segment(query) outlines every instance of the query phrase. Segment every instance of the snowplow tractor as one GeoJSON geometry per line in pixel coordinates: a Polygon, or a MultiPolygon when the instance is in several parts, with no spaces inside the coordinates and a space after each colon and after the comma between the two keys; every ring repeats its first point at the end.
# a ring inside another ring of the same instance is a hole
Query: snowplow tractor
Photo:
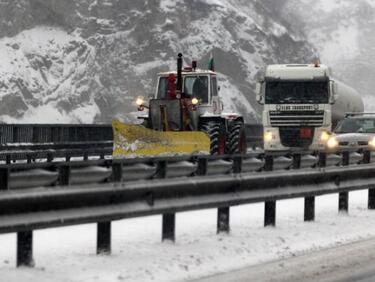
{"type": "Polygon", "coordinates": [[[210,70],[202,70],[196,69],[196,62],[193,62],[192,67],[182,69],[182,55],[179,54],[177,60],[177,71],[159,73],[155,96],[146,103],[143,99],[137,99],[138,111],[148,110],[148,114],[142,117],[143,121],[141,125],[124,124],[117,120],[113,120],[114,145],[113,158],[170,155],[201,154],[231,154],[245,152],[247,147],[243,145],[244,135],[244,126],[242,117],[236,114],[226,115],[222,113],[223,104],[218,95],[216,73],[210,70]]]}

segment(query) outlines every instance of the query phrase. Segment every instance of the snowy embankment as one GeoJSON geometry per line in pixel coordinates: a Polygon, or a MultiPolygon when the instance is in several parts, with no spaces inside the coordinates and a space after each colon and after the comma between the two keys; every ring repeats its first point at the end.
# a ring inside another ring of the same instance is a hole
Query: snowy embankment
{"type": "Polygon", "coordinates": [[[114,222],[112,233],[112,256],[99,256],[95,255],[96,229],[95,224],[38,231],[34,232],[34,254],[36,265],[34,269],[15,269],[15,234],[0,235],[0,273],[1,281],[13,282],[30,281],[45,282],[86,281],[133,281],[187,281],[219,272],[224,272],[285,257],[292,256],[327,247],[337,246],[345,243],[375,236],[375,211],[367,210],[367,190],[350,193],[349,214],[337,214],[337,195],[322,196],[316,199],[316,222],[303,223],[303,199],[279,201],[277,205],[277,228],[263,228],[263,204],[255,204],[231,208],[231,234],[216,234],[216,210],[208,210],[176,214],[176,243],[160,242],[161,216],[155,216],[114,222]]]}

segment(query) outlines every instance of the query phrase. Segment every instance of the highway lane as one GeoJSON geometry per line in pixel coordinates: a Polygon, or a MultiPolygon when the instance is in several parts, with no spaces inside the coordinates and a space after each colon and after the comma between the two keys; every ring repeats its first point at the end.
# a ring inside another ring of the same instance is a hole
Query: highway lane
{"type": "Polygon", "coordinates": [[[303,255],[280,260],[239,270],[204,278],[199,280],[193,282],[247,282],[251,281],[258,282],[282,282],[297,281],[310,282],[314,281],[325,282],[375,282],[375,238],[349,244],[329,249],[318,251],[303,255]]]}

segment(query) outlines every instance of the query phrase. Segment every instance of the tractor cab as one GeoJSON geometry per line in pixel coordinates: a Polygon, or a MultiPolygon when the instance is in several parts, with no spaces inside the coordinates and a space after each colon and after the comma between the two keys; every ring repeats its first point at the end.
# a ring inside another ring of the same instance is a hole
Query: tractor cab
{"type": "Polygon", "coordinates": [[[164,99],[187,98],[193,99],[194,98],[198,99],[199,103],[205,105],[212,104],[212,98],[219,95],[218,94],[216,72],[201,70],[193,71],[194,70],[188,71],[184,69],[181,76],[182,78],[182,92],[180,93],[176,92],[177,85],[176,72],[160,73],[157,86],[156,99],[164,99]],[[173,83],[175,85],[170,85],[173,83]]]}

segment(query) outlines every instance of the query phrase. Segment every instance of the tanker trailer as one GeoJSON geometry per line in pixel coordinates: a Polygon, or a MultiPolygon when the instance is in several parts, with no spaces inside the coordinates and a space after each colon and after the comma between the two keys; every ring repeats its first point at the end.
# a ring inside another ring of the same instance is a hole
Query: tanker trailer
{"type": "Polygon", "coordinates": [[[269,65],[266,69],[265,75],[257,85],[257,101],[263,105],[262,119],[264,134],[264,151],[293,151],[308,150],[315,151],[324,150],[329,134],[340,119],[344,118],[346,112],[363,112],[364,108],[363,102],[357,91],[332,77],[330,70],[327,65],[315,64],[303,64],[269,65]]]}

